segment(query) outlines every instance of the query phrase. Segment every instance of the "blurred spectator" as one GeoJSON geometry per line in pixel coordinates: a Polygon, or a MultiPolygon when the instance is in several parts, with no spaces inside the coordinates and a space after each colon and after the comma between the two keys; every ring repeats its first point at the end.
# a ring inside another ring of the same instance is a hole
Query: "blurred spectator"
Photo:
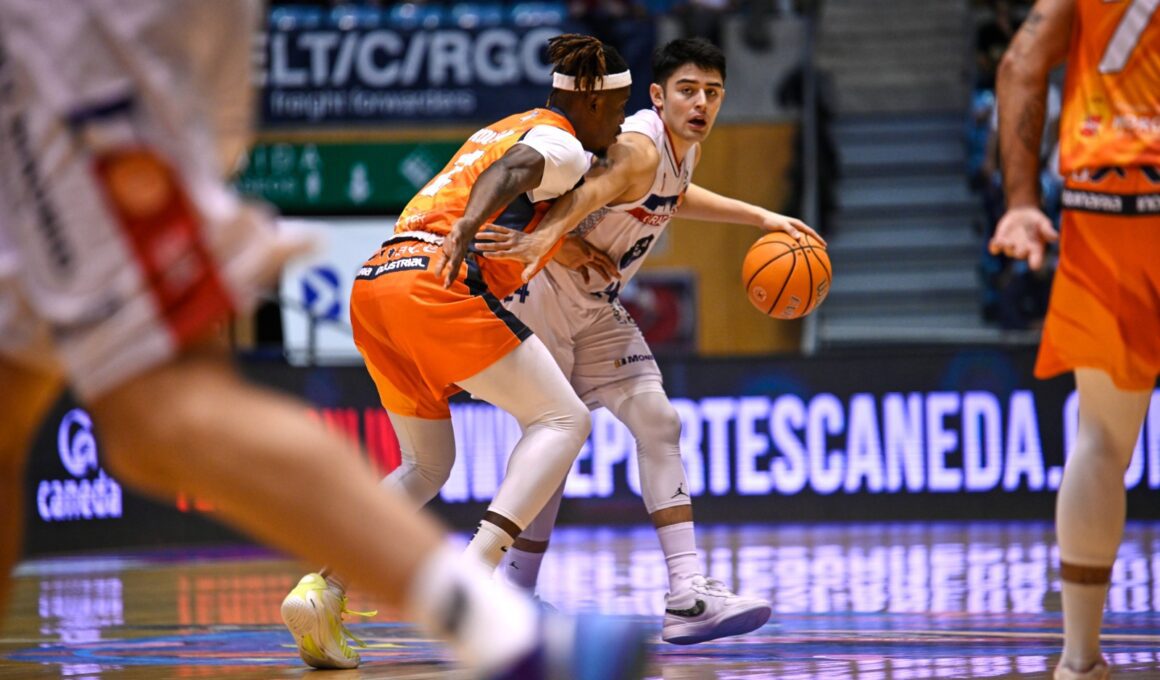
{"type": "Polygon", "coordinates": [[[652,76],[647,70],[651,65],[651,56],[656,44],[656,27],[643,0],[568,0],[569,15],[580,24],[583,31],[614,47],[624,58],[634,72],[634,86],[625,110],[629,113],[651,106],[647,84],[652,76]],[[643,67],[646,72],[639,72],[643,67]]]}
{"type": "MultiPolygon", "coordinates": [[[[835,185],[840,176],[839,152],[831,130],[833,115],[830,80],[825,72],[815,70],[816,159],[818,212],[813,227],[827,235],[833,230],[828,218],[836,205],[835,185]]],[[[799,218],[803,217],[804,207],[802,203],[804,178],[802,165],[804,153],[803,126],[799,125],[794,137],[795,153],[787,174],[789,187],[787,203],[782,212],[799,218]]],[[[804,98],[805,71],[799,63],[778,85],[774,95],[779,107],[801,110],[804,98]]]]}
{"type": "Polygon", "coordinates": [[[673,13],[680,23],[683,37],[702,37],[720,47],[724,47],[723,39],[724,21],[732,7],[730,0],[680,0],[673,8],[673,13]]]}
{"type": "MultiPolygon", "coordinates": [[[[1004,256],[990,254],[986,247],[1000,218],[1006,210],[998,152],[998,104],[992,106],[985,153],[978,175],[985,225],[980,266],[983,283],[982,313],[985,320],[996,323],[1003,329],[1022,330],[1038,326],[1046,312],[1055,261],[1050,261],[1038,272],[1031,270],[1025,261],[1014,261],[1004,256]]],[[[1040,153],[1041,159],[1040,192],[1043,210],[1058,228],[1060,224],[1060,202],[1063,180],[1059,174],[1058,147],[1061,100],[1062,70],[1058,70],[1049,83],[1045,114],[1045,125],[1040,153]]]]}
{"type": "Polygon", "coordinates": [[[1016,11],[1011,0],[989,0],[990,9],[989,18],[977,28],[975,41],[976,63],[976,87],[993,90],[995,85],[995,75],[1000,60],[1018,28],[1020,21],[1016,16],[1016,11]]]}

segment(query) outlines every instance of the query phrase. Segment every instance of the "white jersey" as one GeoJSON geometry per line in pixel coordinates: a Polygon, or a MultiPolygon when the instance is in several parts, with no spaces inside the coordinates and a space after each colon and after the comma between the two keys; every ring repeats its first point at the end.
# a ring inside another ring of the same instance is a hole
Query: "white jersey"
{"type": "Polygon", "coordinates": [[[627,118],[621,128],[622,133],[639,133],[648,136],[657,148],[660,158],[652,185],[642,198],[633,202],[601,208],[584,219],[575,231],[595,247],[605,252],[618,265],[620,280],[609,283],[597,275],[585,283],[581,274],[554,262],[549,263],[542,274],[554,278],[560,292],[582,305],[584,300],[594,304],[606,303],[616,298],[620,288],[633,277],[677,210],[690,183],[699,144],[692,145],[681,159],[676,157],[663,121],[654,109],[644,109],[627,118]]]}
{"type": "Polygon", "coordinates": [[[594,274],[587,285],[580,274],[552,262],[526,285],[505,300],[505,305],[545,343],[577,393],[591,407],[606,406],[615,412],[622,400],[643,392],[663,392],[662,377],[648,344],[629,314],[617,299],[621,286],[634,275],[676,211],[691,180],[697,149],[695,144],[680,160],[674,155],[665,126],[655,110],[643,110],[626,119],[621,132],[638,132],[651,137],[661,156],[650,190],[639,201],[602,208],[585,219],[577,229],[590,243],[606,252],[618,265],[621,278],[611,284],[594,274]]]}

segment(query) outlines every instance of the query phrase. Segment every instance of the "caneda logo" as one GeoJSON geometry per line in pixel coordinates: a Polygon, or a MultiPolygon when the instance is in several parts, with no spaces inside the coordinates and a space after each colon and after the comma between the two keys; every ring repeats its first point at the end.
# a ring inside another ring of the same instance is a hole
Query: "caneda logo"
{"type": "Polygon", "coordinates": [[[46,522],[111,518],[122,517],[122,491],[120,485],[99,467],[97,442],[92,430],[91,417],[83,409],[72,409],[62,418],[58,431],[57,443],[61,464],[74,479],[40,481],[37,492],[37,505],[40,517],[46,522]],[[92,479],[87,478],[94,471],[97,475],[92,479]]]}

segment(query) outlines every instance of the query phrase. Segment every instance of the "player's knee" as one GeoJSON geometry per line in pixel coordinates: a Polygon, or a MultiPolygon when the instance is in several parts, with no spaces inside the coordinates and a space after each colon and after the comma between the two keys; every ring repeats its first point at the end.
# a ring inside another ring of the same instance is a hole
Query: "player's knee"
{"type": "Polygon", "coordinates": [[[433,491],[432,496],[440,490],[446,483],[450,476],[454,461],[453,457],[421,461],[414,463],[416,472],[433,491]]]}
{"type": "Polygon", "coordinates": [[[562,396],[545,407],[539,415],[530,425],[531,427],[540,426],[548,427],[576,438],[581,442],[587,438],[591,430],[591,420],[588,408],[574,393],[562,396]]]}
{"type": "Polygon", "coordinates": [[[682,422],[678,413],[663,393],[645,392],[629,398],[617,411],[619,415],[632,432],[638,443],[638,448],[644,448],[658,444],[678,446],[682,430],[682,422]]]}
{"type": "Polygon", "coordinates": [[[662,442],[674,444],[679,443],[682,430],[682,424],[679,414],[666,398],[661,398],[658,404],[650,405],[648,420],[653,435],[662,442]]]}

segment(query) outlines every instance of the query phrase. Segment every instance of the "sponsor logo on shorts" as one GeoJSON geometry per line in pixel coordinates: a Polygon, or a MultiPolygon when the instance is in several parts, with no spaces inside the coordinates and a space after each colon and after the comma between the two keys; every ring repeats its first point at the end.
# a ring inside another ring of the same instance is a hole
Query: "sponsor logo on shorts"
{"type": "Polygon", "coordinates": [[[614,367],[619,368],[628,365],[643,362],[655,362],[654,356],[650,354],[633,354],[614,360],[614,367]]]}
{"type": "Polygon", "coordinates": [[[430,258],[425,256],[415,256],[396,259],[376,266],[363,266],[355,277],[363,280],[374,279],[383,275],[404,271],[425,270],[428,266],[430,258]]]}
{"type": "Polygon", "coordinates": [[[1125,195],[1065,189],[1062,194],[1061,203],[1064,209],[1079,211],[1131,216],[1160,214],[1160,194],[1125,195]]]}

